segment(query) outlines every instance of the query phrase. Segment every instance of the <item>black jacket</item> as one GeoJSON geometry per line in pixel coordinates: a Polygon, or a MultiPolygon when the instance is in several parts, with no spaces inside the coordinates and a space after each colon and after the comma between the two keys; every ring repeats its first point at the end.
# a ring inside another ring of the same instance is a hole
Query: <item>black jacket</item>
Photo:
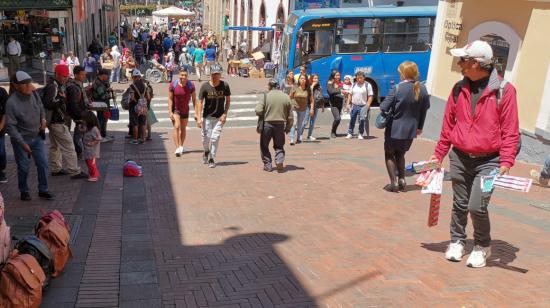
{"type": "Polygon", "coordinates": [[[64,90],[62,86],[54,79],[50,78],[48,82],[42,91],[42,100],[45,110],[51,112],[51,121],[47,124],[55,124],[64,123],[65,116],[67,113],[66,98],[62,96],[64,94],[64,90]]]}
{"type": "Polygon", "coordinates": [[[380,106],[380,110],[387,112],[394,106],[393,119],[386,128],[386,135],[390,134],[391,138],[396,139],[415,139],[417,129],[423,129],[424,123],[426,117],[427,111],[430,107],[430,97],[424,85],[420,85],[420,93],[419,100],[416,101],[412,82],[405,81],[400,83],[396,95],[395,88],[391,89],[380,106]]]}
{"type": "Polygon", "coordinates": [[[66,91],[67,101],[67,111],[70,116],[73,120],[77,121],[81,120],[83,112],[87,110],[86,102],[85,98],[86,94],[84,92],[84,88],[77,84],[75,81],[71,80],[67,85],[66,91]]]}

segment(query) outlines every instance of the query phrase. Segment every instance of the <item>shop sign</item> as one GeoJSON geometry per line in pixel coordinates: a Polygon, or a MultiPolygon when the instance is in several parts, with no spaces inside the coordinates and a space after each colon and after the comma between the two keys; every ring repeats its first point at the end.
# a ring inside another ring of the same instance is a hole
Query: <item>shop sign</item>
{"type": "Polygon", "coordinates": [[[460,33],[463,29],[463,24],[461,19],[459,18],[455,18],[453,19],[449,18],[444,21],[445,37],[444,37],[447,47],[451,48],[455,47],[458,42],[458,37],[460,33]]]}
{"type": "Polygon", "coordinates": [[[72,8],[72,0],[0,0],[0,9],[4,10],[25,9],[49,9],[72,8]]]}

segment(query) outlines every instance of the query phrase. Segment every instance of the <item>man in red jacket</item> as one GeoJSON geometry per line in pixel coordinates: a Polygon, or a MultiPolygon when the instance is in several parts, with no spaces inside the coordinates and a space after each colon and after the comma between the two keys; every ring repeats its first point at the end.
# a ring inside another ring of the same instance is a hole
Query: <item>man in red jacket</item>
{"type": "Polygon", "coordinates": [[[516,94],[516,90],[513,85],[502,80],[493,66],[493,52],[489,44],[483,41],[474,41],[464,47],[450,50],[452,55],[459,58],[458,63],[464,79],[456,84],[448,99],[444,115],[440,139],[431,158],[441,162],[450,150],[450,168],[454,198],[450,228],[451,242],[446,252],[446,259],[457,262],[461,260],[465,253],[466,226],[469,212],[473,223],[475,246],[466,263],[471,267],[484,267],[491,252],[490,222],[488,212],[488,205],[492,193],[482,193],[480,182],[481,176],[487,175],[497,168],[499,174],[507,174],[515,161],[520,136],[516,94]]]}

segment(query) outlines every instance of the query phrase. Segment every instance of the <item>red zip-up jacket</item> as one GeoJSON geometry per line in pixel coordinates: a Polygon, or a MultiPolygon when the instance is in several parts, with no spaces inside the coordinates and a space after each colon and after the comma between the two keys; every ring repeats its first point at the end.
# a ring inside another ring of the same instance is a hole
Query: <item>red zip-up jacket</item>
{"type": "Polygon", "coordinates": [[[491,75],[488,85],[483,92],[476,105],[475,115],[472,114],[469,83],[464,81],[456,103],[452,92],[449,96],[445,110],[440,138],[434,153],[438,160],[442,161],[452,146],[465,153],[475,155],[500,153],[500,165],[510,168],[514,165],[520,136],[519,131],[519,122],[515,87],[509,83],[505,87],[498,107],[496,102],[501,80],[495,70],[491,75]]]}

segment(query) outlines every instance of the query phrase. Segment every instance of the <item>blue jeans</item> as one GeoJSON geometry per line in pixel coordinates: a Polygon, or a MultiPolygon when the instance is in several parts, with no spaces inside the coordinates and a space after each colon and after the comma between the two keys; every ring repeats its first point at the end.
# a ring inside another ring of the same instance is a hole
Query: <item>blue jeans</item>
{"type": "Polygon", "coordinates": [[[48,166],[48,160],[45,147],[43,140],[38,137],[26,143],[30,146],[32,152],[30,155],[25,152],[20,144],[15,139],[11,139],[11,143],[13,148],[15,159],[17,164],[18,180],[18,185],[20,192],[29,192],[29,188],[27,182],[30,164],[30,156],[33,156],[37,170],[38,180],[38,188],[39,192],[47,192],[48,188],[47,175],[49,171],[48,166]]]}
{"type": "Polygon", "coordinates": [[[303,130],[305,130],[305,127],[309,124],[308,130],[308,134],[307,138],[311,137],[313,132],[316,120],[318,113],[318,108],[314,108],[314,113],[313,117],[310,117],[310,109],[308,106],[306,113],[305,118],[303,122],[303,130]]]}
{"type": "Polygon", "coordinates": [[[304,127],[303,125],[305,116],[308,111],[306,110],[304,111],[293,111],[294,120],[294,124],[291,129],[290,134],[290,139],[291,141],[295,141],[294,137],[295,135],[296,129],[297,131],[297,140],[301,141],[304,127]]]}
{"type": "Polygon", "coordinates": [[[113,81],[120,82],[120,75],[121,69],[120,67],[116,67],[111,70],[110,79],[110,83],[111,83],[115,82],[113,81]]]}
{"type": "Polygon", "coordinates": [[[355,127],[355,123],[358,117],[359,117],[359,132],[362,136],[363,135],[365,126],[365,118],[364,120],[361,116],[360,117],[363,106],[353,105],[350,114],[350,121],[348,130],[348,134],[353,134],[354,129],[355,127]]]}
{"type": "Polygon", "coordinates": [[[0,174],[3,173],[7,165],[7,156],[5,148],[5,134],[4,136],[0,136],[0,174]]]}
{"type": "Polygon", "coordinates": [[[542,178],[546,179],[550,179],[550,155],[548,155],[542,168],[541,173],[540,173],[542,178]]]}

